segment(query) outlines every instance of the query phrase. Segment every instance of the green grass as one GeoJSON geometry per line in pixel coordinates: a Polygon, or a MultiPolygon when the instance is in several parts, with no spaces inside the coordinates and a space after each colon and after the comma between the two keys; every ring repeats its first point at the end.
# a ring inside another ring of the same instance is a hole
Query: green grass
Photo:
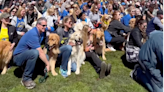
{"type": "MultiPolygon", "coordinates": [[[[0,92],[147,92],[143,87],[138,84],[128,76],[131,70],[125,67],[122,62],[120,58],[124,53],[125,52],[120,51],[118,51],[114,52],[108,52],[106,55],[107,59],[106,62],[112,64],[112,70],[111,75],[103,79],[98,79],[98,75],[90,64],[91,63],[86,62],[86,64],[81,67],[81,74],[79,75],[75,75],[73,72],[68,78],[64,78],[60,75],[53,77],[50,72],[49,74],[50,76],[45,83],[39,83],[38,80],[40,76],[37,77],[34,81],[35,81],[37,85],[35,89],[29,90],[22,86],[20,82],[21,80],[21,78],[16,78],[13,72],[16,68],[17,67],[11,67],[13,68],[9,69],[5,75],[0,75],[0,92]]],[[[59,69],[60,68],[56,68],[57,73],[59,69]]]]}

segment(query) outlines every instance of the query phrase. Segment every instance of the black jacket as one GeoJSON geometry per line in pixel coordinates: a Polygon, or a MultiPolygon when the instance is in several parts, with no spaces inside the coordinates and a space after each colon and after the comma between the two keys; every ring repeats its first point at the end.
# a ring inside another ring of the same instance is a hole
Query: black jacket
{"type": "Polygon", "coordinates": [[[123,34],[122,32],[121,34],[121,30],[124,30],[125,32],[126,33],[131,31],[130,27],[128,27],[124,25],[119,21],[117,20],[113,20],[110,24],[107,31],[113,36],[111,37],[116,37],[123,34]]]}
{"type": "Polygon", "coordinates": [[[131,31],[129,39],[129,45],[136,46],[140,48],[142,46],[142,42],[141,41],[143,37],[139,28],[137,27],[136,27],[131,31]]]}
{"type": "MultiPolygon", "coordinates": [[[[18,41],[18,36],[16,30],[16,28],[14,26],[10,25],[7,26],[8,30],[9,40],[12,44],[13,43],[15,42],[15,47],[17,45],[18,41]]],[[[0,27],[0,31],[1,33],[1,29],[0,27]]],[[[0,26],[1,26],[1,25],[0,24],[0,26]]]]}

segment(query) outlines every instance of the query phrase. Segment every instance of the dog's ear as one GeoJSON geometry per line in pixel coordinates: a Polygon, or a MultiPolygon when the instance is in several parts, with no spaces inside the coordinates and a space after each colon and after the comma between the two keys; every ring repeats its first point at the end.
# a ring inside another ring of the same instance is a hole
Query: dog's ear
{"type": "Polygon", "coordinates": [[[59,35],[55,34],[56,36],[56,38],[59,44],[60,39],[59,35]]]}

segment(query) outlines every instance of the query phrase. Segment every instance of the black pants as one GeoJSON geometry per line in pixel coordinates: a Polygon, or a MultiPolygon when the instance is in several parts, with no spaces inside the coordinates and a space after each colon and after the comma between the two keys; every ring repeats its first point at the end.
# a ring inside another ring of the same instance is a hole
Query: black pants
{"type": "Polygon", "coordinates": [[[102,62],[97,56],[94,52],[85,52],[86,56],[85,62],[86,61],[90,62],[90,63],[94,68],[99,75],[101,68],[101,64],[102,62]]]}
{"type": "Polygon", "coordinates": [[[119,37],[112,37],[112,40],[109,42],[117,49],[119,49],[119,45],[120,47],[125,40],[125,38],[121,36],[117,36],[119,37]]]}

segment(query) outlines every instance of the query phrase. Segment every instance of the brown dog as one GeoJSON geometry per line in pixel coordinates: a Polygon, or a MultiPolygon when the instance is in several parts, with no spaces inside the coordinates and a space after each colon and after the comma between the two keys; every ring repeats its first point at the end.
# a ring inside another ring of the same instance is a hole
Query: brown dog
{"type": "Polygon", "coordinates": [[[136,20],[137,19],[134,18],[130,19],[129,24],[129,25],[132,30],[135,26],[136,20]]]}
{"type": "Polygon", "coordinates": [[[103,29],[101,27],[100,29],[98,28],[94,35],[93,42],[93,44],[95,48],[95,52],[98,54],[102,54],[103,61],[104,60],[106,60],[105,54],[106,46],[105,42],[104,33],[103,29]]]}
{"type": "Polygon", "coordinates": [[[48,48],[44,48],[44,51],[47,55],[48,53],[49,59],[49,60],[51,68],[51,72],[53,76],[54,76],[58,75],[55,70],[55,66],[57,59],[59,52],[60,54],[59,48],[59,44],[60,38],[57,34],[53,33],[52,32],[49,36],[48,43],[48,48]]]}
{"type": "Polygon", "coordinates": [[[10,49],[11,43],[8,41],[2,41],[4,40],[0,41],[0,69],[2,69],[1,75],[2,73],[2,75],[6,73],[7,69],[7,66],[10,61],[12,57],[12,52],[14,51],[10,51],[10,49]]]}

